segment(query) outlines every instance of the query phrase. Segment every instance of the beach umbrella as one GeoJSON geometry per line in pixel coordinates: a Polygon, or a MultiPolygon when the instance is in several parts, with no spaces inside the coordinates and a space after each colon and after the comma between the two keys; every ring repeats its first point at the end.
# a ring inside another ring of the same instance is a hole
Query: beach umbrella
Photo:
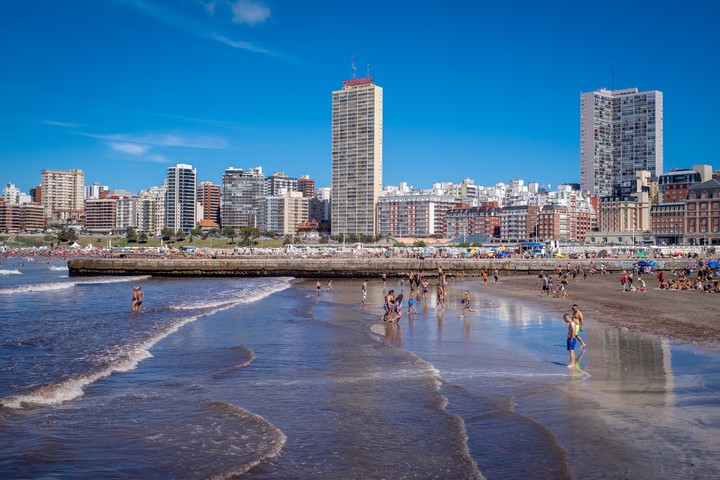
{"type": "Polygon", "coordinates": [[[707,263],[707,266],[713,268],[720,268],[720,262],[716,261],[712,261],[707,263]]]}
{"type": "Polygon", "coordinates": [[[638,261],[637,264],[638,266],[643,267],[649,266],[653,266],[650,262],[646,261],[638,261]]]}

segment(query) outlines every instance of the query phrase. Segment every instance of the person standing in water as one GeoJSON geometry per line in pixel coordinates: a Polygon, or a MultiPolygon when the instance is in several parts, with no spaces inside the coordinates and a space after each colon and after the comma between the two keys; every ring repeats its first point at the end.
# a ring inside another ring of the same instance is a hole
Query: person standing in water
{"type": "Polygon", "coordinates": [[[567,367],[570,368],[574,367],[576,359],[575,356],[575,349],[577,341],[576,332],[576,325],[571,318],[569,314],[564,314],[563,317],[564,322],[568,324],[567,333],[566,347],[569,354],[569,359],[570,361],[567,367]]]}
{"type": "Polygon", "coordinates": [[[572,319],[576,326],[576,337],[580,343],[582,348],[586,348],[586,344],[580,336],[580,332],[582,332],[584,327],[584,317],[583,313],[579,309],[578,304],[573,304],[572,309],[572,319]]]}
{"type": "Polygon", "coordinates": [[[141,287],[138,286],[134,288],[132,302],[132,307],[131,311],[141,311],[142,298],[144,297],[144,293],[142,292],[141,287]]]}
{"type": "Polygon", "coordinates": [[[367,295],[367,288],[368,284],[367,280],[364,280],[362,286],[362,304],[364,304],[366,303],[367,295]]]}

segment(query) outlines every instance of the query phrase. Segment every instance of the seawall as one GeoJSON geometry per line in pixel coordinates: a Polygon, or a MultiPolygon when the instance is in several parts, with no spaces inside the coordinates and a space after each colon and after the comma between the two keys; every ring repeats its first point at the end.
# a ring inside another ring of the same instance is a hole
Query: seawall
{"type": "MultiPolygon", "coordinates": [[[[92,258],[71,260],[68,264],[70,276],[129,275],[178,276],[211,276],[266,277],[287,276],[301,278],[376,278],[383,272],[390,276],[421,270],[428,275],[436,275],[439,268],[451,275],[461,271],[470,276],[480,275],[484,269],[491,273],[496,268],[504,274],[517,270],[518,274],[535,274],[541,270],[551,271],[558,267],[594,265],[597,269],[602,262],[608,271],[614,272],[632,268],[635,259],[576,260],[564,259],[446,259],[370,258],[364,257],[334,258],[242,257],[209,259],[203,258],[92,258]]],[[[692,260],[684,259],[658,259],[657,268],[663,270],[686,268],[692,260]]]]}

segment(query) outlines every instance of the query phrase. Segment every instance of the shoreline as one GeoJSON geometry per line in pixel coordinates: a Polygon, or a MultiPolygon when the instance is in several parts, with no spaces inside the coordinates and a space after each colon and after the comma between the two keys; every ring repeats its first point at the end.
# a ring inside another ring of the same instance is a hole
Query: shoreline
{"type": "MultiPolygon", "coordinates": [[[[581,276],[569,281],[566,298],[557,298],[552,295],[546,296],[542,293],[540,280],[537,275],[519,275],[500,276],[498,285],[489,281],[487,287],[497,296],[521,301],[558,315],[571,312],[572,305],[577,303],[589,327],[595,322],[685,342],[689,342],[720,350],[720,294],[691,290],[662,290],[653,274],[644,276],[647,286],[647,292],[623,292],[620,282],[621,274],[589,275],[585,280],[581,276]]],[[[559,284],[558,275],[553,275],[554,284],[559,284]]]]}

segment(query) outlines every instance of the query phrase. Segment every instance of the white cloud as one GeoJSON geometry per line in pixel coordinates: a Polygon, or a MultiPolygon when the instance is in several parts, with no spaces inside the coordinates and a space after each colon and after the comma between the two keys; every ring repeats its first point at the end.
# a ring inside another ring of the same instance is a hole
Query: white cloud
{"type": "Polygon", "coordinates": [[[268,50],[257,46],[249,42],[241,41],[235,41],[221,35],[217,34],[212,34],[212,39],[225,44],[234,48],[242,49],[258,53],[266,54],[271,56],[282,57],[282,55],[277,54],[268,50]]]}
{"type": "MultiPolygon", "coordinates": [[[[256,53],[269,55],[280,58],[286,58],[285,56],[271,51],[246,41],[235,41],[219,33],[215,26],[183,14],[175,9],[161,5],[149,0],[117,0],[129,7],[137,9],[168,24],[180,30],[199,37],[219,42],[234,48],[242,49],[256,53]]],[[[237,23],[254,24],[264,22],[270,15],[270,9],[261,2],[252,0],[240,0],[235,3],[229,3],[233,16],[233,21],[237,23]]],[[[213,19],[218,13],[218,7],[223,5],[215,0],[211,0],[203,5],[213,19]]]]}
{"type": "Polygon", "coordinates": [[[224,138],[215,136],[159,133],[146,134],[142,135],[124,134],[115,134],[103,135],[79,133],[79,135],[106,141],[120,145],[132,145],[135,147],[149,146],[170,147],[202,149],[223,149],[228,146],[227,142],[224,138]]]}
{"type": "Polygon", "coordinates": [[[203,5],[206,10],[210,15],[214,15],[216,6],[217,6],[217,0],[211,0],[203,4],[203,5]]]}
{"type": "Polygon", "coordinates": [[[142,145],[135,144],[131,143],[117,142],[109,142],[110,147],[115,150],[119,151],[133,155],[142,155],[147,151],[149,147],[142,145]]]}
{"type": "Polygon", "coordinates": [[[49,120],[44,120],[40,122],[46,125],[54,126],[71,127],[76,127],[80,126],[80,125],[72,123],[59,121],[49,120]]]}
{"type": "Polygon", "coordinates": [[[239,0],[232,5],[233,18],[233,22],[238,23],[252,25],[265,22],[271,13],[269,8],[265,4],[260,1],[248,0],[239,0]]]}

